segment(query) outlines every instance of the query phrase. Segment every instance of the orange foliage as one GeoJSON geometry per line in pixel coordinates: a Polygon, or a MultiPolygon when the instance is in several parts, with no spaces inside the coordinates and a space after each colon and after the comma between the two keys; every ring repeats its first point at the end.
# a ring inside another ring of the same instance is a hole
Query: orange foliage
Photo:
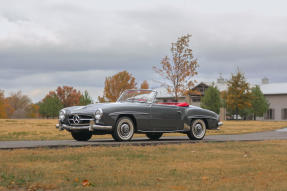
{"type": "Polygon", "coordinates": [[[15,110],[14,109],[10,104],[8,99],[4,97],[4,91],[1,91],[0,89],[0,118],[8,118],[12,116],[15,110]]]}
{"type": "Polygon", "coordinates": [[[4,105],[5,103],[4,92],[2,91],[0,91],[0,118],[7,118],[7,116],[4,105]]]}
{"type": "Polygon", "coordinates": [[[50,91],[48,95],[46,95],[46,96],[43,100],[50,96],[55,95],[57,96],[63,105],[64,107],[75,106],[73,105],[78,105],[80,104],[81,92],[77,90],[72,87],[68,86],[66,86],[60,87],[60,86],[55,90],[57,91],[50,91]]]}
{"type": "Polygon", "coordinates": [[[57,93],[57,95],[61,102],[63,103],[64,107],[72,106],[75,105],[79,105],[81,96],[81,92],[77,90],[72,87],[66,86],[62,86],[64,87],[58,87],[56,91],[57,93]]]}
{"type": "Polygon", "coordinates": [[[251,107],[251,103],[252,97],[250,90],[249,84],[246,80],[244,74],[239,71],[239,68],[237,72],[238,73],[232,75],[231,79],[227,82],[228,88],[227,94],[226,92],[222,95],[226,97],[226,103],[229,110],[233,113],[237,115],[238,115],[240,110],[244,109],[249,108],[251,107]]]}
{"type": "Polygon", "coordinates": [[[4,105],[5,111],[7,115],[8,118],[12,116],[15,110],[14,109],[9,103],[7,99],[7,97],[4,101],[4,105]]]}
{"type": "Polygon", "coordinates": [[[147,81],[145,80],[144,80],[141,85],[140,88],[141,89],[149,89],[149,85],[147,81]]]}
{"type": "Polygon", "coordinates": [[[136,84],[135,79],[131,74],[126,71],[123,71],[118,73],[113,76],[107,77],[105,81],[104,96],[98,98],[100,102],[104,102],[107,101],[111,102],[115,102],[123,91],[129,89],[134,89],[136,88],[136,84]]]}

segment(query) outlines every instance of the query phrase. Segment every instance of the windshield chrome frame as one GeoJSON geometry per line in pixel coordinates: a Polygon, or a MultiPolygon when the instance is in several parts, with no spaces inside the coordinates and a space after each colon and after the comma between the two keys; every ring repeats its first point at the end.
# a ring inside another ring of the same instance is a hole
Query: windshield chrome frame
{"type": "Polygon", "coordinates": [[[156,101],[157,93],[159,93],[155,90],[149,89],[126,89],[128,90],[124,90],[121,94],[119,98],[118,98],[116,102],[121,102],[119,101],[126,91],[149,91],[154,92],[154,96],[151,102],[136,102],[139,103],[146,103],[150,104],[154,103],[155,99],[156,101]]]}

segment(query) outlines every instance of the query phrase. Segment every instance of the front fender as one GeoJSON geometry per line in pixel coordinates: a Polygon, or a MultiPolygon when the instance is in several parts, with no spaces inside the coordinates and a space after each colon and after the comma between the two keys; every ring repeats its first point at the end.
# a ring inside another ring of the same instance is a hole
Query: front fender
{"type": "Polygon", "coordinates": [[[190,125],[193,120],[196,119],[202,119],[206,122],[207,128],[208,129],[216,129],[218,126],[219,116],[215,113],[209,110],[204,109],[200,108],[188,108],[187,112],[186,113],[186,118],[185,123],[188,123],[190,125]]]}

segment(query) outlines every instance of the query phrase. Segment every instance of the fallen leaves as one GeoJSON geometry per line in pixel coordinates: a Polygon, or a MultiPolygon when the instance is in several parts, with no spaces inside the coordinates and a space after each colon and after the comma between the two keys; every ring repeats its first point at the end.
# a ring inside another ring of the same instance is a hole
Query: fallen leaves
{"type": "Polygon", "coordinates": [[[85,187],[90,186],[91,185],[89,181],[85,179],[85,180],[82,181],[82,186],[85,187]]]}
{"type": "Polygon", "coordinates": [[[204,181],[207,181],[209,178],[210,177],[204,176],[203,175],[201,179],[204,181]]]}
{"type": "Polygon", "coordinates": [[[80,182],[78,177],[77,176],[74,180],[74,182],[78,184],[79,182],[81,186],[86,187],[90,186],[94,186],[94,184],[93,184],[87,179],[85,179],[80,182]]]}

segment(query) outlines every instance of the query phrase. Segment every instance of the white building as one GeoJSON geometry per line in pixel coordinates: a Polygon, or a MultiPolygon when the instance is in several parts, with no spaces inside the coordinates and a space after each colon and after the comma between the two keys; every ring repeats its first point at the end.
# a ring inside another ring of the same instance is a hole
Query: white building
{"type": "Polygon", "coordinates": [[[265,83],[260,86],[260,87],[264,95],[268,101],[269,105],[269,109],[267,113],[265,114],[264,119],[267,120],[287,120],[287,83],[265,83]]]}

